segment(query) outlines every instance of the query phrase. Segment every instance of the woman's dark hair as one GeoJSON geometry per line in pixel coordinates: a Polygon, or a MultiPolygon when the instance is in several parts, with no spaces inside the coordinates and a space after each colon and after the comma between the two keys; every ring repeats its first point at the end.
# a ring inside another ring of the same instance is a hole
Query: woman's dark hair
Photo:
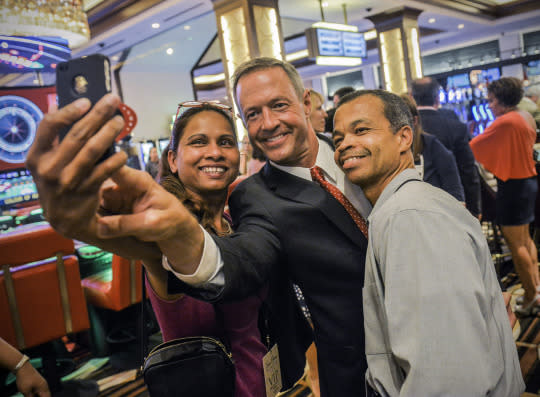
{"type": "Polygon", "coordinates": [[[491,93],[503,106],[510,107],[516,107],[521,100],[523,96],[524,92],[521,81],[517,78],[513,77],[503,77],[498,80],[491,82],[487,87],[488,93],[491,93]]]}
{"type": "Polygon", "coordinates": [[[211,104],[204,104],[199,107],[195,107],[189,108],[177,118],[174,124],[169,143],[162,153],[161,158],[161,165],[158,177],[158,181],[166,190],[174,195],[197,217],[204,228],[215,233],[213,225],[213,218],[205,203],[191,196],[179,178],[177,173],[173,173],[168,162],[168,152],[171,151],[176,154],[180,140],[189,121],[196,115],[205,111],[213,111],[221,115],[227,120],[236,139],[236,133],[233,119],[227,111],[216,107],[211,104]]]}

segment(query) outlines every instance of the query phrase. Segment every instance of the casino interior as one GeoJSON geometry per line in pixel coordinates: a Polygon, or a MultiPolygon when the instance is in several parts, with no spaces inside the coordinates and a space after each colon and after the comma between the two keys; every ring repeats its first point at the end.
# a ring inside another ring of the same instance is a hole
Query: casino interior
{"type": "MultiPolygon", "coordinates": [[[[440,83],[440,106],[450,110],[467,126],[471,137],[481,134],[495,118],[487,105],[487,84],[504,76],[518,77],[527,86],[540,85],[540,3],[536,0],[294,0],[75,0],[35,1],[6,0],[0,12],[0,337],[30,357],[33,366],[43,373],[55,395],[83,395],[70,389],[87,381],[96,381],[96,396],[147,396],[144,383],[137,371],[141,363],[143,335],[149,334],[149,345],[160,343],[159,329],[150,315],[141,332],[142,270],[141,261],[131,261],[89,245],[63,237],[49,226],[40,207],[38,192],[24,161],[43,115],[57,107],[56,68],[60,62],[97,53],[109,57],[113,90],[136,113],[136,123],[116,144],[116,151],[125,150],[133,167],[145,170],[151,148],[156,147],[159,153],[168,145],[178,102],[218,100],[233,106],[228,79],[240,63],[255,56],[269,56],[286,60],[297,68],[306,87],[323,94],[325,108],[331,108],[334,91],[347,85],[359,89],[383,88],[396,93],[406,93],[412,79],[430,75],[440,83]]],[[[540,395],[540,318],[517,319],[510,310],[522,291],[507,248],[494,219],[494,195],[492,179],[482,177],[482,226],[489,244],[501,287],[505,291],[527,395],[540,395]]],[[[0,395],[9,396],[17,394],[13,374],[0,372],[0,395]]],[[[285,395],[292,396],[317,395],[307,380],[285,395]]],[[[240,140],[245,128],[238,123],[240,140]]],[[[243,162],[241,174],[248,172],[243,162]]]]}

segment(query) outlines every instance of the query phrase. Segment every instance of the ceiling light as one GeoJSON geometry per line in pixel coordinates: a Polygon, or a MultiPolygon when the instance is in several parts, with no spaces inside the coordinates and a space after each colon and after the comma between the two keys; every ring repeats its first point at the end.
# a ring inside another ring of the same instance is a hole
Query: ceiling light
{"type": "Polygon", "coordinates": [[[158,23],[154,23],[151,25],[153,29],[158,29],[160,26],[160,24],[158,23]]]}
{"type": "Polygon", "coordinates": [[[429,18],[428,21],[428,23],[432,24],[436,22],[436,19],[434,18],[429,18]]]}
{"type": "Polygon", "coordinates": [[[166,52],[168,55],[172,55],[174,51],[173,48],[168,48],[166,51],[166,52]]]}
{"type": "Polygon", "coordinates": [[[320,56],[316,56],[316,65],[333,66],[357,66],[362,64],[362,58],[356,58],[338,57],[320,56]]]}
{"type": "Polygon", "coordinates": [[[9,45],[8,44],[8,43],[4,41],[0,44],[1,48],[7,49],[9,45]]]}
{"type": "Polygon", "coordinates": [[[366,41],[369,40],[376,39],[377,37],[377,31],[374,29],[364,32],[364,38],[366,41]]]}
{"type": "Polygon", "coordinates": [[[286,54],[286,56],[285,58],[287,62],[291,62],[299,59],[306,58],[309,56],[308,50],[306,49],[295,52],[286,54]]]}
{"type": "Polygon", "coordinates": [[[69,46],[73,48],[77,47],[87,42],[90,38],[90,32],[86,15],[82,8],[81,1],[77,0],[24,1],[16,0],[4,0],[2,6],[2,11],[0,14],[0,26],[2,26],[2,34],[13,36],[57,36],[68,40],[69,46]]]}
{"type": "Polygon", "coordinates": [[[463,29],[464,28],[464,24],[460,24],[456,27],[458,27],[458,29],[463,29]]]}
{"type": "Polygon", "coordinates": [[[190,30],[191,28],[191,26],[190,25],[186,25],[182,28],[184,28],[184,30],[190,30]]]}
{"type": "Polygon", "coordinates": [[[313,29],[314,28],[323,28],[327,29],[345,31],[354,32],[358,32],[358,28],[357,26],[326,22],[322,21],[312,24],[313,29]]]}
{"type": "Polygon", "coordinates": [[[328,2],[322,2],[322,7],[328,7],[328,2]]]}
{"type": "Polygon", "coordinates": [[[225,74],[223,73],[217,73],[219,74],[209,75],[203,75],[194,77],[193,82],[196,84],[210,84],[225,80],[225,74]]]}

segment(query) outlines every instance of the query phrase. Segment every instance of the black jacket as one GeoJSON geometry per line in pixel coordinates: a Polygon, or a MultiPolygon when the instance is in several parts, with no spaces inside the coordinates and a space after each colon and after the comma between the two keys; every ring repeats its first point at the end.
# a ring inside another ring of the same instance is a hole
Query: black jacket
{"type": "Polygon", "coordinates": [[[435,136],[441,141],[446,148],[452,152],[456,160],[462,184],[464,189],[466,206],[473,215],[476,216],[481,213],[480,188],[480,181],[473,154],[469,145],[469,135],[467,131],[467,126],[453,117],[449,117],[435,110],[429,109],[419,109],[422,127],[426,132],[435,136]]]}

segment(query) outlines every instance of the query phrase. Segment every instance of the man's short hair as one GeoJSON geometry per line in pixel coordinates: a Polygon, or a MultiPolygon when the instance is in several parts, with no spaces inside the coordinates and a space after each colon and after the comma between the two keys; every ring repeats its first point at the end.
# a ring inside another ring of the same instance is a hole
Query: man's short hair
{"type": "Polygon", "coordinates": [[[346,86],[340,88],[334,92],[334,96],[336,96],[340,99],[344,97],[346,95],[355,91],[355,89],[351,86],[346,86]]]}
{"type": "Polygon", "coordinates": [[[240,105],[236,96],[236,91],[239,79],[242,77],[253,72],[278,67],[285,71],[299,99],[302,99],[304,92],[304,86],[301,78],[294,66],[287,62],[268,57],[258,57],[245,62],[238,66],[231,79],[232,81],[234,99],[238,106],[240,105]]]}
{"type": "Polygon", "coordinates": [[[385,90],[358,90],[343,97],[338,103],[336,110],[341,106],[361,96],[370,95],[377,97],[383,102],[383,112],[386,118],[389,122],[394,133],[397,133],[403,126],[409,126],[414,132],[414,122],[413,117],[408,106],[404,101],[404,100],[397,95],[385,90]]]}
{"type": "Polygon", "coordinates": [[[438,102],[438,98],[440,87],[439,83],[435,79],[428,77],[423,78],[414,80],[411,84],[411,91],[412,95],[418,106],[435,106],[438,102]]]}

